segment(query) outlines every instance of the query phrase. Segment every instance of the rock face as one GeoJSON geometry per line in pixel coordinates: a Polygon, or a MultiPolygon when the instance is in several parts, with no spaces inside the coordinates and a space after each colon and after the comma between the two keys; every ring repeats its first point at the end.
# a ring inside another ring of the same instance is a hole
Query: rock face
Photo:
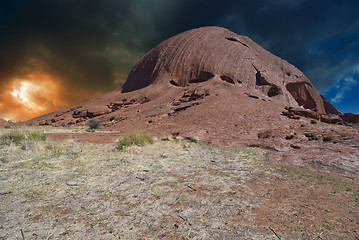
{"type": "MultiPolygon", "coordinates": [[[[66,136],[83,141],[110,142],[134,129],[146,130],[159,138],[173,136],[194,137],[209,144],[220,146],[236,146],[240,145],[265,147],[272,150],[268,160],[273,162],[311,168],[323,171],[355,176],[359,176],[359,127],[354,124],[347,126],[343,120],[344,116],[319,94],[308,79],[295,67],[265,50],[248,38],[218,27],[206,27],[188,31],[166,40],[150,51],[135,65],[122,89],[116,90],[103,96],[73,107],[52,113],[30,120],[25,124],[60,126],[86,126],[89,120],[98,119],[108,132],[112,130],[112,134],[98,133],[66,136]]],[[[64,139],[66,134],[60,135],[52,134],[53,139],[64,139]]],[[[346,119],[357,119],[346,114],[346,119]]]]}
{"type": "Polygon", "coordinates": [[[343,117],[345,121],[353,124],[359,124],[359,114],[348,113],[344,113],[346,114],[343,114],[343,117]]]}
{"type": "Polygon", "coordinates": [[[1,119],[0,117],[0,127],[9,127],[10,125],[10,123],[4,119],[1,119]]]}
{"type": "Polygon", "coordinates": [[[316,112],[320,114],[340,114],[340,112],[322,98],[305,75],[292,65],[268,52],[247,37],[238,35],[226,29],[218,27],[205,27],[184,32],[161,43],[149,52],[135,65],[122,89],[124,93],[140,89],[152,84],[159,85],[172,85],[180,87],[216,79],[249,89],[255,89],[263,95],[292,107],[302,107],[316,112]]]}

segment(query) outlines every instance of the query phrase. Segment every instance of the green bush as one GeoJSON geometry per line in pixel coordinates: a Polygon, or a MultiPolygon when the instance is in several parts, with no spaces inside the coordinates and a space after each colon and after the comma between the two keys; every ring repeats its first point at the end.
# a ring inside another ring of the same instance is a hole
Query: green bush
{"type": "Polygon", "coordinates": [[[149,134],[145,132],[135,132],[125,136],[117,141],[117,149],[122,150],[123,150],[127,147],[134,145],[141,146],[143,146],[147,144],[153,144],[154,142],[154,141],[153,137],[149,134]]]}

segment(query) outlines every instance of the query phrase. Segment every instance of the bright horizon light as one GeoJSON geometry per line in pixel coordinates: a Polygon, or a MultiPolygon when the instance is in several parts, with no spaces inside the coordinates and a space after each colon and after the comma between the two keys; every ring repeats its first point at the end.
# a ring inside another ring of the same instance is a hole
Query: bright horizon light
{"type": "Polygon", "coordinates": [[[32,111],[43,111],[47,110],[43,106],[37,105],[34,99],[34,94],[37,94],[41,92],[46,92],[46,88],[44,86],[38,85],[37,85],[27,80],[22,80],[24,81],[20,81],[19,86],[14,86],[13,89],[10,93],[14,98],[26,108],[32,111]]]}
{"type": "Polygon", "coordinates": [[[7,108],[6,114],[1,117],[5,119],[10,119],[14,121],[23,121],[29,119],[48,113],[49,111],[53,111],[57,104],[62,103],[61,98],[59,101],[59,93],[61,88],[56,80],[52,79],[49,75],[41,73],[34,74],[30,74],[25,78],[16,78],[11,82],[7,92],[4,93],[9,96],[9,106],[3,105],[3,109],[7,108]]]}

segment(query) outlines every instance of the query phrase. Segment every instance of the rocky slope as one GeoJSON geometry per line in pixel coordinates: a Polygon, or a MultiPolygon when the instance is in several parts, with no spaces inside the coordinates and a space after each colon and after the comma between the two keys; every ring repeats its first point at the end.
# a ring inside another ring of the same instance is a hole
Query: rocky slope
{"type": "Polygon", "coordinates": [[[4,119],[1,119],[0,117],[0,127],[9,127],[10,125],[10,123],[4,119]]]}
{"type": "Polygon", "coordinates": [[[173,37],[161,43],[149,52],[135,65],[122,89],[73,107],[52,113],[30,120],[27,124],[61,126],[86,125],[90,119],[99,119],[106,130],[115,130],[125,133],[134,129],[147,130],[160,137],[171,135],[175,136],[194,137],[214,145],[227,146],[242,145],[266,147],[273,150],[269,160],[285,164],[290,164],[314,168],[323,171],[334,171],[342,174],[359,176],[359,132],[357,127],[348,125],[344,120],[344,116],[319,94],[305,75],[292,65],[266,51],[247,37],[240,36],[226,29],[217,27],[205,27],[188,31],[173,37]]]}

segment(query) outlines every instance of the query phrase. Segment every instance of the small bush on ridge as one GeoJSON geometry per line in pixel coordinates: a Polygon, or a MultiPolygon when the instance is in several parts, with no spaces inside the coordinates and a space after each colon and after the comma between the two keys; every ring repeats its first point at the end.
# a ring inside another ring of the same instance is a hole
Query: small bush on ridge
{"type": "Polygon", "coordinates": [[[101,127],[101,122],[97,119],[92,119],[88,121],[88,125],[90,129],[97,129],[101,127]]]}

